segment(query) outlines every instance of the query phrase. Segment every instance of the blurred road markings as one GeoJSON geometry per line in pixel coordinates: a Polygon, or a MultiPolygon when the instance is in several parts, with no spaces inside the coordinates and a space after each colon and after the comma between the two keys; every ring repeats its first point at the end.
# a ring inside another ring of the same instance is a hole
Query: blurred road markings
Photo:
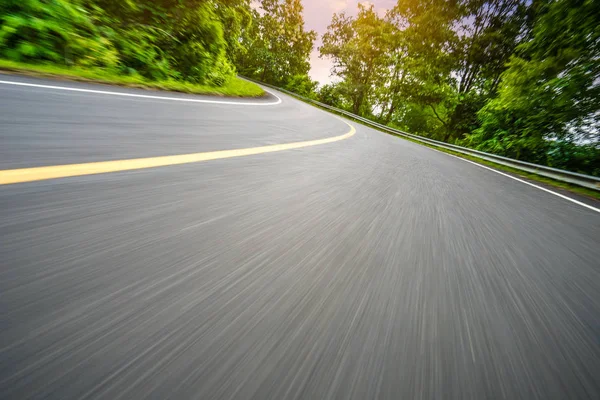
{"type": "Polygon", "coordinates": [[[271,102],[231,101],[226,101],[218,100],[183,97],[176,97],[149,95],[122,92],[106,91],[60,86],[38,84],[0,80],[0,84],[30,87],[39,88],[68,91],[89,93],[105,95],[119,96],[139,98],[186,102],[205,103],[252,106],[260,106],[277,105],[281,103],[281,98],[269,91],[264,90],[276,98],[276,101],[271,102]]]}
{"type": "Polygon", "coordinates": [[[132,159],[85,163],[50,166],[5,170],[0,171],[0,185],[12,184],[60,178],[116,172],[192,163],[220,159],[246,156],[301,148],[331,143],[349,138],[355,134],[355,128],[340,118],[345,123],[350,127],[349,131],[342,135],[321,139],[306,141],[247,148],[177,155],[132,159]]]}

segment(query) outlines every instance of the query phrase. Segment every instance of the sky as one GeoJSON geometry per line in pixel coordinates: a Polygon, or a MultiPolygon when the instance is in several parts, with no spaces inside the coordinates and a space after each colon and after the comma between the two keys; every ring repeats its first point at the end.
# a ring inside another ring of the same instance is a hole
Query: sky
{"type": "Polygon", "coordinates": [[[319,54],[318,47],[321,46],[321,35],[325,33],[334,13],[344,12],[348,15],[356,15],[358,7],[358,3],[364,3],[373,4],[379,15],[383,16],[387,10],[391,8],[396,4],[396,0],[372,0],[368,1],[348,0],[301,0],[304,7],[304,12],[305,30],[315,30],[318,35],[310,59],[311,66],[310,77],[321,84],[325,84],[332,81],[330,74],[330,70],[332,65],[331,61],[325,58],[319,58],[319,54]]]}

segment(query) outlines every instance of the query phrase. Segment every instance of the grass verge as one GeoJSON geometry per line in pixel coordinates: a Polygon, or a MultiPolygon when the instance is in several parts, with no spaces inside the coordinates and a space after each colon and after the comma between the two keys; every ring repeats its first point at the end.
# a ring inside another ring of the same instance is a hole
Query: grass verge
{"type": "Polygon", "coordinates": [[[114,71],[98,68],[72,68],[46,64],[28,64],[0,59],[0,70],[35,76],[48,77],[58,77],[71,80],[101,83],[147,89],[155,89],[195,94],[203,94],[234,97],[259,97],[265,95],[264,90],[254,83],[236,77],[230,80],[226,85],[219,87],[195,84],[171,80],[163,81],[151,81],[139,76],[128,76],[118,75],[114,71]]]}

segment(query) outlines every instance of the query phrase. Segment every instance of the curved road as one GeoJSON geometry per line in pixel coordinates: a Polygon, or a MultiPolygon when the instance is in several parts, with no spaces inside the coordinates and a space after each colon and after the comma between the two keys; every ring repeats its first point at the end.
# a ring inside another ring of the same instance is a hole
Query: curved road
{"type": "MultiPolygon", "coordinates": [[[[201,162],[0,186],[0,399],[600,399],[600,205],[588,202],[588,208],[502,175],[430,149],[352,123],[357,133],[342,140],[295,149],[201,162]]],[[[212,100],[205,98],[2,75],[0,86],[0,170],[242,149],[336,137],[349,133],[348,123],[279,93],[260,105],[208,103],[96,93],[106,91],[137,95],[212,100]],[[81,89],[60,90],[46,85],[81,89]],[[34,86],[10,85],[7,80],[34,86]]]]}

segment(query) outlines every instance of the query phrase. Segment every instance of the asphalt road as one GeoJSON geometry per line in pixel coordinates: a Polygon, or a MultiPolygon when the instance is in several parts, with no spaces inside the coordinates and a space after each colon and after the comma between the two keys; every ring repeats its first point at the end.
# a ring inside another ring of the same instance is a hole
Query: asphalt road
{"type": "MultiPolygon", "coordinates": [[[[0,186],[0,399],[600,399],[600,213],[459,159],[355,124],[357,134],[345,140],[300,149],[189,164],[0,186]]],[[[281,94],[282,104],[262,106],[192,103],[0,84],[0,169],[8,169],[234,149],[323,138],[347,133],[348,125],[330,115],[281,94]]],[[[46,81],[4,75],[0,80],[145,94],[149,92],[74,83],[46,81]]]]}

